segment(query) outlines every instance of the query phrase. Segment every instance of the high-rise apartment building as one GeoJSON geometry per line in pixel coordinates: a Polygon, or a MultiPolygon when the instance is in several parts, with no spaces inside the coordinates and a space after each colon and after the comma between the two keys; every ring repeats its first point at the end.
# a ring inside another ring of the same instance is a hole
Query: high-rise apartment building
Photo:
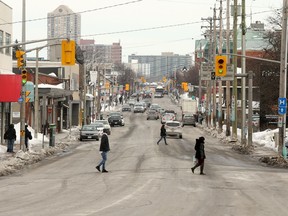
{"type": "MultiPolygon", "coordinates": [[[[128,63],[133,63],[136,59],[139,65],[140,64],[148,64],[150,65],[149,72],[150,76],[145,78],[151,81],[156,81],[161,80],[164,76],[169,77],[173,75],[176,70],[184,68],[184,67],[189,68],[192,66],[192,57],[189,55],[181,55],[175,54],[171,52],[164,52],[160,55],[137,55],[133,54],[128,56],[128,63]]],[[[139,75],[141,75],[145,76],[145,72],[138,71],[139,75]]]]}
{"type": "MultiPolygon", "coordinates": [[[[70,8],[64,5],[60,5],[60,6],[56,8],[53,12],[48,13],[48,18],[47,35],[48,39],[57,38],[61,37],[70,38],[71,40],[75,40],[76,43],[79,43],[81,35],[81,15],[73,12],[70,8]]],[[[61,48],[59,45],[61,40],[53,40],[48,42],[49,46],[48,49],[48,59],[51,61],[60,61],[61,59],[61,48]]]]}

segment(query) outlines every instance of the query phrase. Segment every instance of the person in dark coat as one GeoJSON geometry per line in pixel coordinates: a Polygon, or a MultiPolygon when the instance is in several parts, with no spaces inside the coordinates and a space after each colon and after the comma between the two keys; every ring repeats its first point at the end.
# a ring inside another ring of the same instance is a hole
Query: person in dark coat
{"type": "Polygon", "coordinates": [[[205,175],[204,170],[204,162],[206,158],[204,147],[204,143],[205,139],[204,137],[199,137],[196,141],[195,147],[194,147],[196,152],[195,157],[197,160],[197,162],[195,166],[191,168],[193,174],[196,168],[200,166],[200,175],[205,175]]]}
{"type": "Polygon", "coordinates": [[[157,145],[159,145],[159,143],[163,138],[165,142],[165,145],[168,145],[166,141],[166,133],[165,124],[162,124],[160,131],[160,136],[162,137],[158,140],[157,145]]]}
{"type": "Polygon", "coordinates": [[[14,127],[14,124],[10,124],[7,130],[4,135],[4,139],[7,140],[7,152],[14,153],[13,149],[14,143],[16,139],[16,131],[14,127]]]}
{"type": "Polygon", "coordinates": [[[99,150],[101,153],[102,159],[98,165],[97,164],[96,168],[100,173],[101,171],[101,165],[102,167],[102,173],[104,173],[108,172],[105,168],[105,164],[107,160],[107,154],[110,150],[108,135],[105,133],[103,133],[101,139],[100,147],[99,150]]]}
{"type": "Polygon", "coordinates": [[[30,131],[28,129],[28,125],[25,125],[25,142],[26,150],[29,151],[28,141],[32,139],[32,135],[30,131]]]}

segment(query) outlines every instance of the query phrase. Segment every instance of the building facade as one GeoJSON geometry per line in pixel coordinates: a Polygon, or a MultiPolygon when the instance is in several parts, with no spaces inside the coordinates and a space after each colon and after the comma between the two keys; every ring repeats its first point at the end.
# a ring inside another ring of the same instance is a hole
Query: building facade
{"type": "Polygon", "coordinates": [[[116,43],[112,43],[112,45],[96,44],[95,45],[95,40],[93,40],[81,39],[79,44],[82,51],[83,49],[84,53],[84,59],[88,61],[92,61],[96,63],[107,63],[118,64],[122,63],[122,48],[120,42],[116,43]]]}
{"type": "MultiPolygon", "coordinates": [[[[6,23],[12,23],[12,8],[6,4],[1,1],[0,2],[0,12],[1,10],[0,17],[0,46],[3,45],[7,45],[11,44],[12,32],[12,25],[6,23]]],[[[6,131],[7,127],[11,121],[12,116],[11,115],[11,103],[5,103],[0,101],[0,108],[1,112],[0,121],[0,138],[1,136],[0,144],[4,142],[4,138],[3,140],[5,129],[6,131]]],[[[4,49],[0,49],[0,75],[5,74],[12,74],[12,48],[2,48],[4,49]]],[[[6,92],[2,92],[3,95],[6,92]]]]}
{"type": "Polygon", "coordinates": [[[128,56],[128,63],[132,63],[133,61],[137,60],[139,64],[150,64],[150,76],[148,77],[144,77],[150,82],[163,80],[163,77],[169,77],[173,76],[173,75],[176,70],[184,68],[184,67],[189,68],[192,66],[192,57],[189,55],[181,55],[175,54],[171,52],[165,52],[160,55],[137,55],[133,54],[128,56]]]}
{"type": "MultiPolygon", "coordinates": [[[[0,17],[0,46],[3,45],[7,45],[11,44],[12,36],[12,25],[6,23],[11,23],[12,21],[12,8],[7,5],[1,1],[0,2],[0,12],[1,10],[0,17]]],[[[0,49],[0,66],[1,64],[0,70],[0,74],[11,74],[12,72],[12,48],[2,48],[4,49],[0,49]]]]}
{"type": "MultiPolygon", "coordinates": [[[[47,38],[50,39],[62,37],[65,38],[69,38],[77,43],[79,43],[81,35],[81,15],[73,12],[70,8],[64,5],[60,5],[60,6],[56,8],[53,12],[48,13],[47,18],[47,38]]],[[[48,49],[48,59],[52,61],[61,61],[61,51],[60,40],[50,40],[52,41],[48,41],[49,46],[48,49]]]]}

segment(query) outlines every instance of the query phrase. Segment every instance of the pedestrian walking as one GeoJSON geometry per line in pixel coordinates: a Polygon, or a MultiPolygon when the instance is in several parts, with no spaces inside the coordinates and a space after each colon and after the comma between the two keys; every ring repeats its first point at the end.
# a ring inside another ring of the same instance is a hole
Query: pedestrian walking
{"type": "Polygon", "coordinates": [[[159,143],[163,138],[165,142],[165,145],[168,145],[166,141],[166,133],[165,124],[162,124],[160,131],[160,136],[161,136],[157,143],[158,146],[159,144],[159,143]]]}
{"type": "Polygon", "coordinates": [[[28,128],[28,125],[25,125],[25,146],[27,151],[29,151],[29,143],[28,145],[29,140],[32,140],[32,135],[28,128]]]}
{"type": "Polygon", "coordinates": [[[102,173],[104,173],[109,172],[105,169],[105,165],[107,160],[107,155],[110,150],[108,135],[105,133],[103,133],[101,139],[99,151],[101,152],[102,159],[98,165],[97,164],[96,168],[100,173],[101,171],[101,165],[102,167],[102,173]]]}
{"type": "Polygon", "coordinates": [[[196,143],[194,148],[196,152],[195,157],[197,160],[197,162],[195,166],[191,168],[193,174],[196,168],[200,166],[200,175],[205,175],[204,170],[204,162],[206,158],[204,147],[204,143],[205,139],[204,137],[198,137],[200,138],[196,139],[196,143]]]}
{"type": "Polygon", "coordinates": [[[4,134],[4,139],[7,140],[7,152],[14,153],[13,149],[15,140],[16,140],[16,131],[14,127],[14,124],[10,124],[7,130],[4,134]]]}

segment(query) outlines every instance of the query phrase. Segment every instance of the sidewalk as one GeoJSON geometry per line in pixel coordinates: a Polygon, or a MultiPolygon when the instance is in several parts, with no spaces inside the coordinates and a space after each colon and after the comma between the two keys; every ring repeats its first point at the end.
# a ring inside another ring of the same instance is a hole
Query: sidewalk
{"type": "Polygon", "coordinates": [[[55,147],[49,146],[49,138],[44,135],[44,144],[43,141],[43,135],[39,133],[37,139],[33,137],[29,144],[29,151],[23,152],[20,148],[19,140],[18,139],[14,145],[14,153],[8,153],[6,144],[0,144],[0,176],[11,173],[22,167],[27,164],[32,164],[43,159],[48,156],[63,151],[68,146],[72,143],[77,140],[78,128],[74,128],[70,131],[66,130],[60,133],[56,133],[55,138],[55,147]]]}

